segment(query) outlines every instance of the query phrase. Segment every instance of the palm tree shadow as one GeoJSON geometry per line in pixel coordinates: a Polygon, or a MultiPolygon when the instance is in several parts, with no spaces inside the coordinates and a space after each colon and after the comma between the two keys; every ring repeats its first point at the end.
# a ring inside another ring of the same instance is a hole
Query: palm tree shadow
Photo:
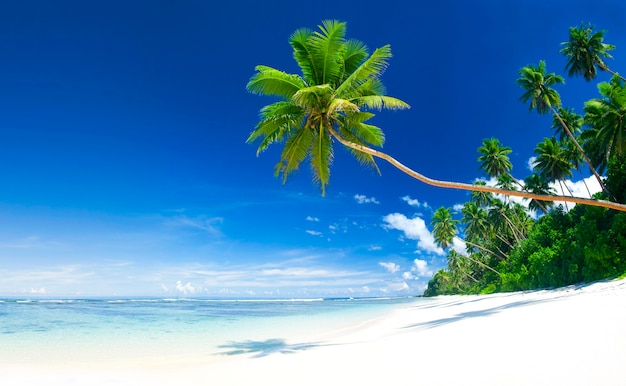
{"type": "Polygon", "coordinates": [[[223,345],[217,347],[229,350],[219,353],[223,355],[231,355],[254,354],[253,358],[263,357],[271,354],[280,353],[284,353],[289,354],[310,349],[315,347],[322,346],[321,342],[317,342],[294,344],[288,344],[284,339],[269,339],[262,341],[256,341],[250,340],[239,342],[233,342],[223,345]]]}

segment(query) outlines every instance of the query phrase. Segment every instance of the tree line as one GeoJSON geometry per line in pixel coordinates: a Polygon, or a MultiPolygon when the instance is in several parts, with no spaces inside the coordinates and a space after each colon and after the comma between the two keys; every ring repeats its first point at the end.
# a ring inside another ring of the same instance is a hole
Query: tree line
{"type": "MultiPolygon", "coordinates": [[[[585,224],[580,233],[610,229],[613,235],[607,248],[618,261],[612,263],[607,256],[597,266],[606,268],[603,273],[584,271],[596,263],[576,260],[563,269],[571,271],[570,278],[589,280],[626,268],[618,256],[626,256],[625,234],[620,225],[626,222],[625,179],[623,175],[626,146],[626,90],[623,77],[611,70],[604,61],[615,47],[603,41],[605,31],[595,31],[593,25],[585,24],[570,28],[570,40],[564,43],[561,52],[568,57],[566,69],[570,76],[582,75],[588,82],[594,79],[599,71],[612,73],[611,81],[598,84],[600,96],[585,102],[583,117],[562,104],[560,96],[553,86],[565,82],[562,76],[547,72],[545,61],[523,67],[517,81],[523,92],[520,99],[539,114],[552,114],[555,134],[537,145],[534,173],[522,181],[513,178],[507,154],[511,151],[494,138],[486,139],[479,151],[481,168],[498,182],[496,186],[479,183],[472,184],[432,179],[412,169],[380,150],[385,138],[383,131],[371,123],[375,110],[410,108],[406,102],[387,95],[380,77],[387,67],[391,54],[390,46],[386,45],[371,52],[362,41],[346,38],[346,23],[327,19],[315,30],[303,28],[297,30],[288,38],[301,74],[291,74],[260,64],[246,86],[249,92],[279,99],[262,108],[259,121],[247,139],[248,144],[258,141],[257,156],[275,142],[284,145],[274,173],[285,181],[305,160],[309,163],[314,181],[318,184],[323,195],[329,181],[335,141],[344,145],[360,163],[378,170],[376,159],[383,159],[412,177],[433,186],[471,191],[471,200],[463,206],[461,221],[449,208],[438,208],[432,219],[433,231],[440,246],[448,250],[448,266],[433,277],[425,294],[485,292],[523,288],[541,283],[515,270],[545,271],[557,261],[547,258],[533,265],[518,252],[533,250],[529,245],[542,225],[554,218],[563,218],[562,224],[585,224]],[[557,195],[550,183],[560,183],[587,167],[602,187],[602,192],[591,198],[576,197],[570,194],[557,195]],[[466,249],[463,254],[449,248],[455,237],[464,238],[466,249]],[[611,219],[610,223],[590,223],[594,213],[611,219]],[[554,206],[555,202],[582,204],[573,209],[554,206]],[[513,195],[529,201],[527,206],[511,201],[513,195]],[[544,213],[538,221],[532,220],[531,211],[544,213]],[[611,249],[617,243],[624,251],[611,249]]],[[[557,239],[563,241],[565,236],[548,231],[552,238],[536,245],[553,245],[557,239]]],[[[594,247],[586,244],[580,247],[586,257],[594,247]]],[[[572,227],[563,231],[568,237],[577,234],[572,227]]],[[[552,285],[567,284],[567,280],[555,280],[552,285]]]]}

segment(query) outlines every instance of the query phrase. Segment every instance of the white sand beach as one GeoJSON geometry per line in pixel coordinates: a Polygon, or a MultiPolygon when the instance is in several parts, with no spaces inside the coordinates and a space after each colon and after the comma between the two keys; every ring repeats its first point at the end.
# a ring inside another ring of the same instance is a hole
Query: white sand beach
{"type": "Polygon", "coordinates": [[[313,336],[304,336],[299,340],[282,340],[280,336],[261,342],[242,342],[208,358],[140,358],[124,362],[91,361],[87,358],[79,363],[0,364],[0,380],[3,385],[328,385],[388,385],[405,384],[430,385],[626,385],[626,279],[551,290],[478,296],[440,297],[413,305],[403,305],[385,317],[366,321],[351,328],[313,336]]]}

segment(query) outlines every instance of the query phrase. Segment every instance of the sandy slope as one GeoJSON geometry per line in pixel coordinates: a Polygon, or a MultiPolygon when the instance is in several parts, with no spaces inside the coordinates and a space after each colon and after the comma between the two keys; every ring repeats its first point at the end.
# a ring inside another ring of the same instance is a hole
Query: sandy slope
{"type": "Polygon", "coordinates": [[[34,366],[0,365],[0,383],[8,385],[245,385],[391,385],[408,383],[420,385],[626,385],[626,280],[620,280],[548,291],[461,297],[442,297],[400,308],[384,318],[367,321],[348,330],[329,332],[325,335],[304,337],[298,341],[284,341],[279,337],[262,342],[240,342],[209,358],[180,358],[163,362],[141,359],[123,366],[91,362],[34,366]]]}

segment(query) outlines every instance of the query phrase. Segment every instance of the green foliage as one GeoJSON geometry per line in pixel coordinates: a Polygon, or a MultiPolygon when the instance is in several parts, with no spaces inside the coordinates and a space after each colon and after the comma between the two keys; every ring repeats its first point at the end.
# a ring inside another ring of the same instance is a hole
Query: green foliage
{"type": "MultiPolygon", "coordinates": [[[[555,207],[544,201],[530,201],[529,207],[545,214],[534,222],[524,208],[505,199],[501,200],[490,194],[472,192],[471,201],[464,204],[459,229],[467,241],[468,258],[463,265],[453,256],[448,256],[448,265],[432,278],[424,295],[486,293],[550,288],[603,279],[626,276],[626,213],[595,206],[577,205],[567,212],[561,206],[555,207]]],[[[517,83],[525,90],[521,100],[541,114],[553,113],[552,127],[557,135],[538,144],[535,150],[537,157],[532,175],[524,180],[523,190],[546,194],[555,194],[547,181],[559,181],[572,176],[572,170],[579,169],[583,157],[602,186],[602,180],[593,168],[595,164],[601,171],[608,170],[604,182],[612,197],[605,190],[593,197],[597,199],[613,199],[620,203],[626,203],[626,88],[620,75],[614,75],[609,82],[600,83],[598,87],[602,97],[585,102],[585,118],[578,115],[570,108],[561,108],[560,96],[551,86],[563,83],[563,78],[553,73],[547,73],[545,62],[540,61],[538,65],[522,67],[517,83]],[[585,152],[578,145],[579,138],[583,144],[585,152]]],[[[612,57],[606,52],[616,47],[601,42],[605,31],[594,32],[592,25],[570,28],[570,41],[565,43],[561,52],[570,58],[566,67],[570,76],[581,75],[590,80],[596,77],[596,68],[611,72],[602,59],[612,57]]],[[[489,175],[498,177],[498,183],[511,189],[509,154],[511,150],[501,145],[496,138],[485,139],[479,151],[480,168],[489,175]]],[[[432,219],[440,240],[449,242],[453,233],[446,225],[453,224],[452,213],[441,208],[432,219]]]]}

